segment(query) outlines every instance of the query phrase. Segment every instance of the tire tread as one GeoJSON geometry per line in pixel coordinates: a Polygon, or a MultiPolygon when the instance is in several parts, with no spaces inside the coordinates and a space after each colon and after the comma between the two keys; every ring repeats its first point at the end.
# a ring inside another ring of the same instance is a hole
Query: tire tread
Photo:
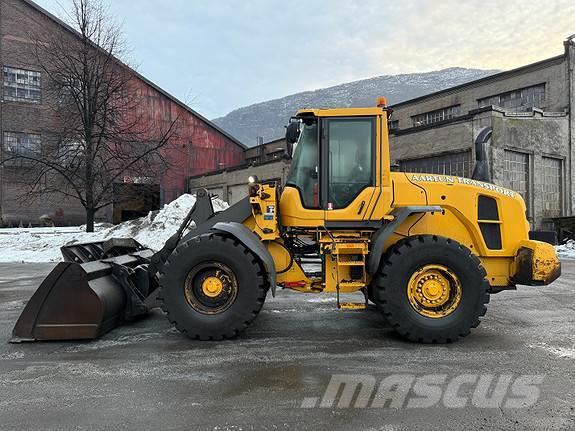
{"type": "Polygon", "coordinates": [[[249,327],[258,315],[264,303],[269,287],[269,282],[266,271],[258,257],[240,242],[223,234],[217,233],[208,233],[193,238],[178,246],[165,264],[159,277],[160,291],[158,297],[161,301],[161,308],[170,322],[177,330],[193,339],[205,341],[220,341],[234,338],[249,327]],[[167,287],[164,283],[167,274],[175,263],[175,259],[184,250],[189,250],[192,244],[199,244],[206,241],[219,241],[227,245],[231,241],[233,247],[240,248],[243,254],[252,256],[251,262],[258,267],[256,273],[258,294],[253,306],[249,312],[250,318],[236,325],[228,331],[216,333],[202,333],[187,328],[178,321],[178,317],[171,313],[164,300],[167,287]]]}
{"type": "Polygon", "coordinates": [[[384,317],[395,331],[408,340],[427,344],[444,343],[450,343],[468,335],[471,328],[476,328],[480,323],[480,318],[486,314],[487,309],[486,304],[490,302],[489,283],[485,278],[487,274],[479,259],[471,250],[454,240],[434,235],[418,235],[403,239],[392,246],[384,256],[374,284],[374,297],[384,317]],[[452,249],[461,255],[469,259],[477,271],[477,275],[482,278],[479,287],[481,293],[474,310],[470,325],[459,328],[444,336],[431,336],[415,326],[407,323],[399,317],[397,312],[386,299],[392,289],[404,288],[396,286],[390,286],[386,281],[393,271],[397,271],[399,264],[406,252],[425,245],[431,242],[452,249]]]}

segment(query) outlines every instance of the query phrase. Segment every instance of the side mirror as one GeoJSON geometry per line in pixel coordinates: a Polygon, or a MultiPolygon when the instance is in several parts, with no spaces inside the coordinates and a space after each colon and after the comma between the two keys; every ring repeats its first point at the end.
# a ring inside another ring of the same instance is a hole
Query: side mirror
{"type": "Polygon", "coordinates": [[[300,122],[298,121],[293,121],[295,122],[290,122],[288,126],[286,128],[286,140],[288,144],[293,144],[297,143],[298,140],[300,135],[300,122]]]}

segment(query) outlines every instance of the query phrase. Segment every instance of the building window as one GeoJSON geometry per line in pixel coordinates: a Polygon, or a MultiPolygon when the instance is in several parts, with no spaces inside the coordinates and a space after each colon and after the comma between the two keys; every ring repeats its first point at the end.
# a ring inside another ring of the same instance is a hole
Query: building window
{"type": "Polygon", "coordinates": [[[413,126],[415,127],[427,125],[436,123],[455,118],[460,115],[460,106],[458,105],[448,107],[436,110],[425,113],[412,116],[413,126]]]}
{"type": "Polygon", "coordinates": [[[4,100],[13,101],[35,103],[40,103],[41,97],[41,73],[39,72],[8,67],[3,67],[3,94],[4,100]]]}
{"type": "Polygon", "coordinates": [[[530,183],[529,155],[525,153],[508,150],[504,150],[504,186],[520,194],[523,198],[527,207],[527,214],[530,215],[529,187],[530,183]]]}
{"type": "Polygon", "coordinates": [[[394,131],[399,129],[399,120],[393,120],[388,122],[388,130],[390,131],[394,131]]]}
{"type": "Polygon", "coordinates": [[[40,154],[41,148],[41,136],[36,134],[31,134],[11,132],[4,132],[4,165],[11,167],[27,167],[34,164],[34,160],[27,159],[26,157],[35,158],[40,154]]]}
{"type": "Polygon", "coordinates": [[[560,217],[562,214],[562,165],[563,161],[560,159],[549,157],[542,157],[543,171],[543,217],[560,217]]]}
{"type": "Polygon", "coordinates": [[[400,170],[404,172],[417,173],[424,173],[448,175],[463,177],[470,177],[471,173],[472,161],[471,151],[462,152],[442,155],[416,159],[405,160],[399,161],[400,170]]]}
{"type": "Polygon", "coordinates": [[[543,109],[545,106],[545,85],[541,84],[516,90],[485,98],[478,100],[479,108],[493,105],[516,112],[521,112],[530,111],[533,107],[543,109]]]}

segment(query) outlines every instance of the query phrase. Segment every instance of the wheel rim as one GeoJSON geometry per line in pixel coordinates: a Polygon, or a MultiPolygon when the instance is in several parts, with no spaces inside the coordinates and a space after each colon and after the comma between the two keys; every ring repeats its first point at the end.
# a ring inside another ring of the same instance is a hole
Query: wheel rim
{"type": "Polygon", "coordinates": [[[462,291],[461,284],[456,274],[448,268],[442,265],[435,265],[427,265],[417,270],[411,277],[407,286],[407,293],[410,304],[420,315],[431,318],[441,318],[447,316],[457,309],[461,301],[462,291]]]}
{"type": "Polygon", "coordinates": [[[237,296],[238,288],[237,280],[233,271],[227,266],[218,262],[211,262],[198,265],[189,272],[184,283],[184,293],[188,305],[198,312],[205,314],[218,314],[227,310],[234,302],[237,296]]]}
{"type": "Polygon", "coordinates": [[[216,276],[210,276],[205,279],[202,283],[202,290],[203,294],[211,298],[214,298],[220,295],[223,290],[223,282],[216,276]]]}

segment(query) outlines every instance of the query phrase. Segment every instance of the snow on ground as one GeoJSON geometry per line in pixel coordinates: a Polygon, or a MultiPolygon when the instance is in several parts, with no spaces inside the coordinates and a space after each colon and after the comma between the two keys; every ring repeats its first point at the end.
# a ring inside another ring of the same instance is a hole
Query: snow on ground
{"type": "Polygon", "coordinates": [[[540,348],[552,354],[561,358],[566,358],[575,359],[575,346],[571,348],[567,347],[563,347],[551,346],[546,343],[539,343],[534,345],[528,345],[531,347],[535,347],[540,348]]]}
{"type": "Polygon", "coordinates": [[[568,240],[566,244],[562,245],[556,247],[558,255],[561,257],[574,258],[575,260],[575,241],[571,240],[568,240]]]}
{"type": "MultiPolygon", "coordinates": [[[[195,196],[187,194],[166,205],[159,211],[150,212],[147,216],[112,226],[108,224],[101,224],[97,225],[94,233],[86,233],[82,227],[28,228],[0,229],[0,262],[56,262],[61,261],[60,247],[64,245],[100,241],[111,238],[134,238],[146,247],[158,250],[164,245],[165,241],[175,233],[183,220],[196,201],[195,196]]],[[[219,199],[212,199],[214,211],[221,211],[227,208],[228,204],[219,199]]]]}

